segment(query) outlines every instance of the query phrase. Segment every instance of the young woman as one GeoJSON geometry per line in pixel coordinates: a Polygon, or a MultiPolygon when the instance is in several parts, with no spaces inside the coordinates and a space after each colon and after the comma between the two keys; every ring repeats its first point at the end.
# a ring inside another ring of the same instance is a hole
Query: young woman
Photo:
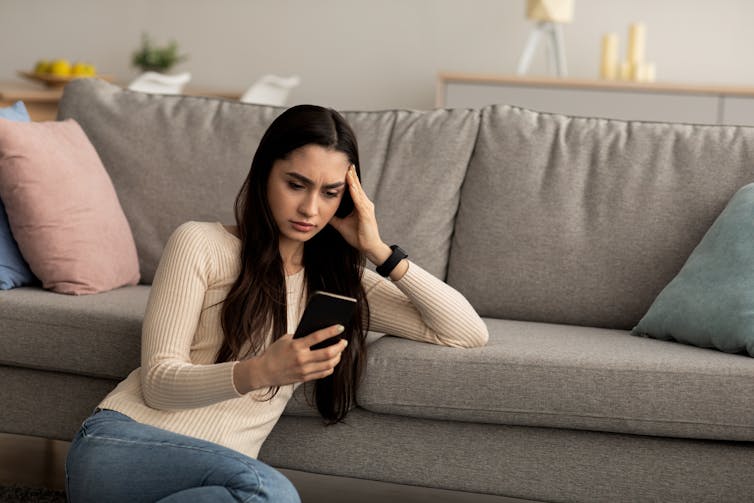
{"type": "Polygon", "coordinates": [[[204,222],[187,222],[176,229],[166,245],[151,288],[142,331],[142,364],[114,389],[84,423],[72,442],[66,465],[67,491],[71,502],[299,501],[297,491],[281,473],[255,459],[261,446],[282,413],[296,386],[314,380],[314,397],[318,410],[328,424],[342,420],[353,403],[366,360],[365,334],[368,329],[426,342],[458,347],[474,347],[487,343],[487,328],[463,296],[407,259],[404,251],[381,241],[373,205],[360,185],[358,149],[355,135],[342,116],[334,110],[303,104],[286,110],[271,124],[262,139],[235,203],[236,227],[204,222]],[[329,327],[293,340],[295,330],[309,295],[317,289],[357,298],[357,311],[349,324],[329,327]],[[341,341],[322,349],[310,348],[331,336],[341,341]],[[380,275],[365,268],[365,258],[377,265],[380,275]]]}

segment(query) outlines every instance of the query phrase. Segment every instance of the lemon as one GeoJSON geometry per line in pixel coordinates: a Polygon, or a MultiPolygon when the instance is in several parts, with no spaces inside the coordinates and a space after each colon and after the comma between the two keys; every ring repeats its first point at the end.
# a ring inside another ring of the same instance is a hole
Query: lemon
{"type": "Polygon", "coordinates": [[[36,62],[34,69],[34,73],[39,74],[45,74],[49,72],[50,68],[50,63],[48,60],[42,59],[36,62]]]}
{"type": "Polygon", "coordinates": [[[89,65],[85,63],[81,62],[75,62],[72,67],[70,73],[73,76],[89,76],[89,65]]]}
{"type": "Polygon", "coordinates": [[[66,59],[57,59],[51,62],[49,73],[53,75],[60,76],[69,76],[71,73],[71,63],[66,59]]]}
{"type": "Polygon", "coordinates": [[[74,63],[71,69],[71,76],[82,77],[91,77],[96,75],[96,70],[94,64],[78,61],[74,63]]]}

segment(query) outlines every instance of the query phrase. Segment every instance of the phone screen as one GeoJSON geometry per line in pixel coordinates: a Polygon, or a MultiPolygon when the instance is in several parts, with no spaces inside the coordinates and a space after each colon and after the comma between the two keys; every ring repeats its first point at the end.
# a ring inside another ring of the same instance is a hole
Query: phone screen
{"type": "MultiPolygon", "coordinates": [[[[338,324],[348,326],[355,311],[357,300],[353,298],[322,291],[315,291],[310,298],[303,315],[294,334],[294,338],[303,337],[323,328],[338,324]]],[[[312,350],[324,348],[336,343],[340,340],[340,336],[334,336],[312,346],[312,350]]]]}

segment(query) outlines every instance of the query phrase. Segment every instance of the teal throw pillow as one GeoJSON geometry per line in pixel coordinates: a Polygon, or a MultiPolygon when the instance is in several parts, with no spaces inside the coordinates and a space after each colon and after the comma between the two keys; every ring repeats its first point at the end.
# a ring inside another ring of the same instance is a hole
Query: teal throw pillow
{"type": "MultiPolygon", "coordinates": [[[[0,201],[0,290],[5,290],[21,286],[38,284],[38,280],[32,272],[23,257],[11,232],[7,215],[2,201],[0,201]]],[[[18,101],[14,105],[0,109],[0,118],[21,122],[30,122],[30,118],[22,101],[18,101]]],[[[0,152],[0,159],[4,154],[0,152]]]]}
{"type": "Polygon", "coordinates": [[[696,247],[678,274],[660,293],[632,333],[636,335],[679,342],[706,348],[711,348],[730,353],[747,353],[754,357],[754,184],[749,184],[739,189],[696,247]]]}

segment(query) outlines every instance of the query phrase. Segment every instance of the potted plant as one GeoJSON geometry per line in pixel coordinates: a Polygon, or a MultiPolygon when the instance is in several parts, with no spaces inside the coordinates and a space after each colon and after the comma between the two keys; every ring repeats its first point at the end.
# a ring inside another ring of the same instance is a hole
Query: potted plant
{"type": "Polygon", "coordinates": [[[133,53],[132,64],[136,67],[140,68],[143,72],[151,71],[161,73],[167,72],[176,64],[189,58],[185,55],[179,55],[177,42],[171,41],[167,46],[161,47],[155,46],[149,36],[143,32],[141,46],[137,51],[133,53]]]}

